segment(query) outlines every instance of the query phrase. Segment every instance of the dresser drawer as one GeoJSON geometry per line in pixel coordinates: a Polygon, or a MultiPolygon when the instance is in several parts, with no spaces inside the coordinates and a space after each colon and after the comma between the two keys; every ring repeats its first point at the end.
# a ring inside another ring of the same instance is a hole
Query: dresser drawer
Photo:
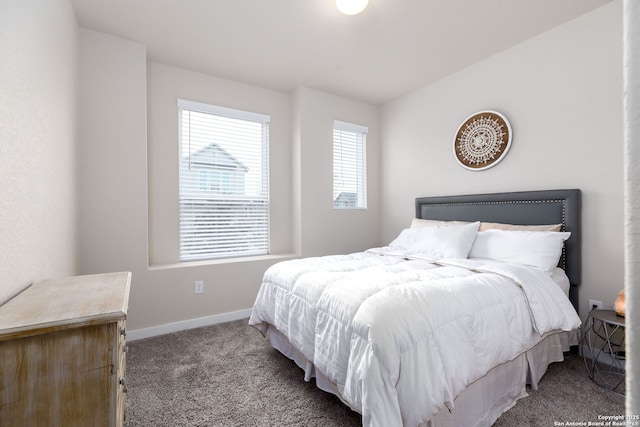
{"type": "Polygon", "coordinates": [[[68,427],[111,426],[114,415],[111,404],[114,395],[115,377],[112,372],[113,350],[115,346],[115,323],[110,325],[88,326],[47,334],[0,342],[0,424],[4,427],[33,427],[58,425],[68,427]]]}

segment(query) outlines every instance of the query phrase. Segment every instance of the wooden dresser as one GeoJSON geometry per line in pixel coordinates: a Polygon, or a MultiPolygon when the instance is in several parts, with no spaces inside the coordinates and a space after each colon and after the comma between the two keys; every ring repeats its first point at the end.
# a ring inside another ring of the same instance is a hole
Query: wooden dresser
{"type": "Polygon", "coordinates": [[[73,426],[122,426],[124,421],[126,384],[125,379],[125,324],[128,306],[131,273],[125,272],[45,280],[37,282],[0,307],[0,427],[73,426]]]}

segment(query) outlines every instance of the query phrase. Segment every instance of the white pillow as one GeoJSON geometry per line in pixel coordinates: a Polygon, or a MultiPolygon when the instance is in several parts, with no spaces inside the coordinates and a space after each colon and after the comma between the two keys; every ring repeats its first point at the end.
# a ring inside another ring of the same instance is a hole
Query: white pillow
{"type": "Polygon", "coordinates": [[[417,227],[434,226],[442,226],[463,225],[469,224],[472,222],[466,221],[451,221],[437,220],[425,219],[413,218],[410,227],[413,228],[417,227]]]}
{"type": "Polygon", "coordinates": [[[401,249],[411,254],[419,254],[435,260],[449,258],[467,258],[477,233],[479,222],[462,225],[438,226],[428,226],[404,229],[397,238],[392,241],[389,246],[401,249]]]}
{"type": "MultiPolygon", "coordinates": [[[[491,229],[513,230],[534,231],[560,231],[563,224],[533,225],[518,225],[502,223],[485,222],[481,222],[478,231],[482,232],[491,229]]],[[[471,222],[465,221],[453,221],[437,220],[413,218],[411,223],[411,227],[436,226],[444,226],[468,224],[471,222]]]]}
{"type": "Polygon", "coordinates": [[[556,267],[561,256],[564,242],[570,237],[571,232],[531,231],[522,231],[491,229],[478,233],[469,254],[469,258],[482,258],[521,264],[538,267],[548,271],[552,271],[556,267]]]}

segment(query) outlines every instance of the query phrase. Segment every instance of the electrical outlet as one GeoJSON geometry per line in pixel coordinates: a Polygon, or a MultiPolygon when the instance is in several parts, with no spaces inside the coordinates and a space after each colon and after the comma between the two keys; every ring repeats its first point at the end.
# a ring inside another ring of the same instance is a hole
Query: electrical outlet
{"type": "Polygon", "coordinates": [[[195,281],[194,292],[196,294],[202,294],[204,291],[204,282],[202,281],[195,281]]]}
{"type": "Polygon", "coordinates": [[[602,309],[602,301],[595,300],[589,299],[589,311],[593,310],[594,309],[602,309]]]}

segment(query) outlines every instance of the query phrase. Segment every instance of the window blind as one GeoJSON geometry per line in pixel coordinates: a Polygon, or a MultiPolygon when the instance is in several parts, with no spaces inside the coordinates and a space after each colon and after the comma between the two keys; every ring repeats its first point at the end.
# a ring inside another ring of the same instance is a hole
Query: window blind
{"type": "Polygon", "coordinates": [[[178,99],[179,124],[179,201],[180,261],[187,261],[267,254],[269,250],[268,145],[269,116],[178,99]]]}
{"type": "Polygon", "coordinates": [[[335,209],[367,209],[366,163],[366,136],[368,131],[366,127],[335,120],[333,127],[333,204],[335,209]]]}

